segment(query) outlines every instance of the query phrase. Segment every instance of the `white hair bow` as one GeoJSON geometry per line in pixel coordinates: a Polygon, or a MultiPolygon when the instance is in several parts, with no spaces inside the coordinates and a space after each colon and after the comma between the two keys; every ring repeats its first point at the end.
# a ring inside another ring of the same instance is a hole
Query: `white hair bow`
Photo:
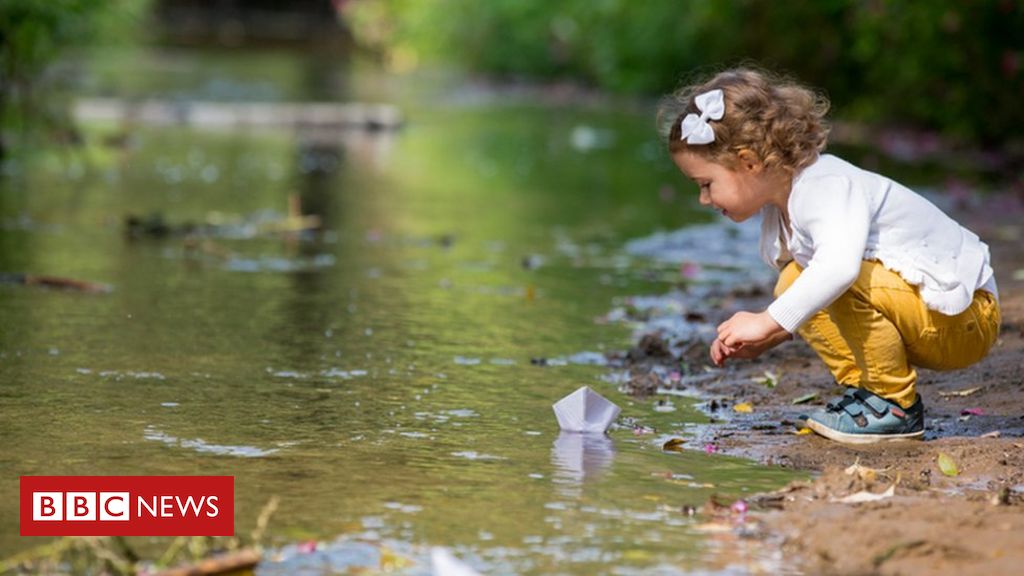
{"type": "Polygon", "coordinates": [[[681,123],[681,139],[689,144],[698,145],[711,143],[716,139],[713,129],[707,120],[720,120],[724,115],[725,110],[724,101],[724,92],[720,89],[715,89],[697,96],[695,100],[696,105],[702,114],[698,115],[693,113],[687,114],[681,123]]]}

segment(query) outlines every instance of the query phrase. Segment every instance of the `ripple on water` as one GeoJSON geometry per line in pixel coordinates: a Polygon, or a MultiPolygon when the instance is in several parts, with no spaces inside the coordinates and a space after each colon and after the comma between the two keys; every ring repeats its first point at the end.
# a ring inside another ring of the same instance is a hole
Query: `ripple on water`
{"type": "Polygon", "coordinates": [[[220,455],[255,458],[265,456],[275,453],[278,449],[263,449],[252,446],[242,445],[228,445],[212,444],[198,438],[194,439],[184,439],[169,435],[151,426],[147,426],[144,432],[145,440],[161,442],[170,446],[175,446],[190,449],[202,453],[210,453],[220,455]]]}
{"type": "Polygon", "coordinates": [[[369,373],[365,370],[344,370],[333,367],[331,368],[320,372],[321,377],[330,378],[350,379],[367,375],[369,373]]]}
{"type": "MultiPolygon", "coordinates": [[[[141,372],[129,371],[123,372],[112,370],[106,370],[98,372],[98,375],[104,378],[111,378],[115,380],[122,380],[126,378],[139,379],[145,379],[166,380],[166,377],[162,374],[158,372],[141,372]]],[[[86,374],[90,372],[82,372],[82,369],[79,369],[79,373],[86,374]]]]}
{"type": "Polygon", "coordinates": [[[508,458],[483,453],[479,453],[475,451],[463,451],[457,452],[450,453],[454,456],[471,460],[505,460],[508,458]]]}

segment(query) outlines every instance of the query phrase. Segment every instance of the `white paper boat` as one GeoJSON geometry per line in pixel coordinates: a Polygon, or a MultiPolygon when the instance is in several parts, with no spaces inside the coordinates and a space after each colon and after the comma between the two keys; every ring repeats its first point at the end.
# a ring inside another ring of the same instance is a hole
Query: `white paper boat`
{"type": "Polygon", "coordinates": [[[553,405],[555,415],[562,430],[574,432],[591,432],[604,433],[615,420],[620,412],[620,408],[587,386],[583,386],[553,405]]]}

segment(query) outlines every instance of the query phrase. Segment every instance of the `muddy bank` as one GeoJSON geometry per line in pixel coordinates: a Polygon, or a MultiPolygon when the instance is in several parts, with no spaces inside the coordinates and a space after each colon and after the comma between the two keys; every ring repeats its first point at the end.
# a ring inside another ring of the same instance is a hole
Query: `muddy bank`
{"type": "MultiPolygon", "coordinates": [[[[812,482],[793,484],[768,498],[776,509],[754,513],[763,539],[779,542],[790,561],[807,574],[1015,574],[1024,562],[1024,245],[1020,198],[1006,197],[953,210],[959,219],[989,242],[998,279],[1003,315],[1001,338],[987,359],[972,367],[954,372],[920,371],[919,390],[926,404],[926,440],[856,447],[837,444],[812,434],[797,434],[797,416],[841,393],[822,363],[800,339],[780,346],[754,361],[738,361],[718,371],[709,367],[706,344],[692,345],[712,337],[708,330],[738,310],[763,309],[769,301],[766,285],[754,280],[698,290],[698,298],[676,297],[676,309],[687,329],[681,329],[664,319],[644,317],[636,346],[622,359],[630,374],[623,390],[636,396],[667,388],[682,389],[701,398],[710,423],[700,429],[696,445],[714,445],[720,452],[748,457],[765,463],[820,472],[812,482]],[[993,201],[1004,208],[993,210],[993,201]]],[[[635,316],[650,316],[640,306],[629,310],[635,316]]]]}

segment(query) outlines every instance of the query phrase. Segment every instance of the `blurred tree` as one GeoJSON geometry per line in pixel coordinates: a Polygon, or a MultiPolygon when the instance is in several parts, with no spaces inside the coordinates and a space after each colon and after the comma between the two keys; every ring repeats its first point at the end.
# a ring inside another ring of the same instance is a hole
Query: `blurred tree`
{"type": "Polygon", "coordinates": [[[784,3],[755,0],[565,0],[558,2],[531,0],[347,0],[341,7],[357,41],[400,68],[431,59],[456,63],[476,72],[547,79],[567,77],[615,91],[656,94],[672,90],[683,72],[752,60],[826,90],[844,116],[929,128],[990,145],[1021,139],[1019,126],[1024,126],[1024,108],[1017,103],[1024,90],[1024,3],[1017,0],[934,0],[926,3],[891,0],[799,0],[784,3]]]}
{"type": "Polygon", "coordinates": [[[220,0],[213,2],[206,0],[154,0],[154,15],[161,41],[170,43],[236,46],[257,44],[263,46],[271,45],[312,47],[340,52],[349,47],[350,40],[341,20],[337,16],[337,5],[343,0],[220,0]]]}
{"type": "Polygon", "coordinates": [[[863,92],[857,100],[865,116],[907,124],[916,124],[992,144],[1020,137],[1020,127],[1024,125],[1024,108],[1020,104],[1024,89],[1024,3],[1012,0],[941,1],[922,3],[874,0],[853,13],[853,39],[849,56],[857,63],[863,78],[863,92]]]}
{"type": "Polygon", "coordinates": [[[1,0],[0,5],[0,159],[15,134],[23,133],[32,122],[41,122],[47,130],[65,134],[60,139],[65,139],[70,126],[66,105],[42,96],[52,94],[62,79],[50,69],[59,54],[72,48],[84,46],[101,38],[108,40],[124,37],[130,27],[124,24],[134,22],[147,4],[146,0],[1,0]]]}

